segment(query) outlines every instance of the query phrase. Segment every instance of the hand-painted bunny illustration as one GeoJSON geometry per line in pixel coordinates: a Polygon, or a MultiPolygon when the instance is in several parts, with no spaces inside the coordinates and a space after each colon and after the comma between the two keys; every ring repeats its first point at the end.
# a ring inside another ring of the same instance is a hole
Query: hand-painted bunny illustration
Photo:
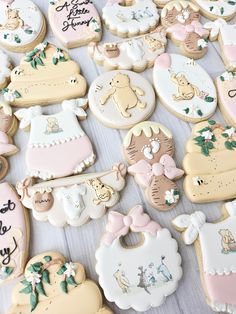
{"type": "Polygon", "coordinates": [[[141,266],[137,268],[139,269],[138,277],[139,276],[140,277],[139,282],[139,284],[137,286],[144,289],[148,294],[151,294],[149,290],[148,291],[148,287],[150,287],[151,286],[148,280],[146,272],[148,272],[146,271],[148,270],[143,268],[145,267],[141,266]]]}

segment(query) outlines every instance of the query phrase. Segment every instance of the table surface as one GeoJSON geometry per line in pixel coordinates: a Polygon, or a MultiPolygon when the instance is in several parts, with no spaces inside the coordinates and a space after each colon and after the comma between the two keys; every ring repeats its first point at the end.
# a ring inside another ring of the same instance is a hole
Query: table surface
{"type": "MultiPolygon", "coordinates": [[[[177,183],[181,191],[181,199],[177,206],[169,212],[159,212],[148,205],[141,190],[134,181],[133,177],[127,176],[127,186],[122,193],[120,201],[113,209],[121,212],[125,212],[138,203],[143,204],[150,216],[164,227],[168,228],[179,243],[179,251],[182,256],[183,276],[175,293],[168,297],[163,305],[145,312],[149,314],[206,314],[213,313],[206,303],[203,291],[201,286],[197,261],[193,246],[185,246],[179,233],[174,230],[171,225],[171,219],[182,213],[191,213],[196,210],[202,210],[206,215],[209,221],[213,221],[220,217],[220,210],[222,203],[214,203],[198,205],[190,203],[184,195],[181,179],[177,183]]],[[[84,265],[88,277],[97,281],[97,275],[95,271],[95,251],[99,244],[99,240],[104,231],[107,215],[98,220],[94,220],[79,228],[72,227],[60,228],[55,228],[47,222],[39,222],[33,219],[30,212],[31,231],[30,240],[30,257],[48,250],[56,250],[65,255],[69,260],[78,261],[84,265]]],[[[85,172],[95,172],[110,169],[111,165],[124,159],[122,155],[122,139],[128,131],[115,130],[107,128],[97,121],[89,109],[87,120],[80,122],[83,128],[92,140],[97,153],[97,159],[94,165],[85,172]]],[[[176,149],[175,159],[180,168],[185,152],[185,144],[190,135],[192,125],[183,121],[168,112],[157,100],[157,107],[150,120],[161,122],[173,132],[176,149]]],[[[19,153],[9,158],[10,166],[10,171],[4,180],[14,184],[25,177],[26,171],[24,158],[29,134],[19,129],[14,138],[15,143],[20,149],[19,153]]],[[[71,57],[81,65],[82,73],[90,84],[104,69],[97,66],[89,57],[86,46],[80,48],[69,50],[71,57]]],[[[218,42],[209,44],[209,51],[198,63],[206,69],[213,79],[224,71],[224,65],[221,59],[218,42]]],[[[17,280],[0,287],[0,314],[4,314],[10,305],[12,288],[17,280]]],[[[48,0],[33,0],[47,17],[48,0]]],[[[113,303],[108,305],[118,314],[132,314],[137,312],[130,310],[121,310],[113,303]]],[[[53,35],[48,24],[47,40],[61,47],[57,39],[53,35]]],[[[8,53],[15,65],[19,64],[22,54],[8,53]]],[[[60,110],[59,105],[44,107],[45,113],[54,113],[60,110]]],[[[105,4],[106,0],[93,0],[100,13],[105,4]]],[[[106,42],[116,38],[104,29],[103,41],[106,42]]],[[[179,49],[169,41],[167,52],[178,53],[179,49]]],[[[152,68],[140,74],[152,82],[152,68]]],[[[221,114],[218,109],[213,118],[220,122],[224,122],[221,114]]],[[[206,21],[203,17],[201,21],[206,21]]],[[[131,242],[135,239],[131,238],[131,242]]]]}

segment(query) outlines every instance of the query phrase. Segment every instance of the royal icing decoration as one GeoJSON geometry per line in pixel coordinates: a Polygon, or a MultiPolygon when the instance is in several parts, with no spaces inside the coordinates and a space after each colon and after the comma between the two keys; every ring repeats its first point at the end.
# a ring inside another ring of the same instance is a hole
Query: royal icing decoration
{"type": "Polygon", "coordinates": [[[211,78],[204,69],[193,60],[181,55],[164,53],[156,59],[153,72],[154,85],[161,101],[169,111],[185,121],[196,122],[209,118],[215,111],[217,104],[217,95],[215,86],[211,78]]]}
{"type": "Polygon", "coordinates": [[[141,205],[137,205],[130,210],[127,216],[113,211],[108,214],[108,221],[105,234],[102,238],[101,243],[96,253],[96,271],[99,277],[99,282],[107,299],[111,302],[115,302],[117,306],[123,309],[127,309],[132,308],[136,311],[146,311],[150,308],[160,306],[165,300],[166,296],[171,295],[177,289],[178,283],[182,275],[181,262],[181,258],[177,250],[177,243],[172,237],[169,231],[161,226],[150,218],[144,211],[141,205]],[[128,247],[122,244],[122,237],[126,236],[130,232],[141,232],[143,237],[143,242],[134,247],[128,247]]]}
{"type": "Polygon", "coordinates": [[[161,210],[168,210],[173,208],[177,203],[179,199],[179,191],[176,184],[173,180],[180,178],[184,174],[183,170],[177,168],[175,163],[172,157],[174,153],[174,147],[172,135],[169,130],[162,125],[154,122],[149,121],[147,122],[139,123],[128,132],[123,142],[125,156],[128,162],[131,166],[128,168],[128,172],[133,175],[137,183],[144,189],[147,200],[154,208],[161,210]]]}
{"type": "Polygon", "coordinates": [[[12,140],[9,135],[8,135],[4,132],[0,131],[0,180],[4,178],[6,175],[8,171],[9,166],[6,157],[16,154],[18,152],[18,148],[14,145],[12,144],[12,140]]]}
{"type": "Polygon", "coordinates": [[[9,57],[2,51],[0,49],[0,89],[3,89],[8,83],[10,79],[11,71],[11,65],[9,57]]]}
{"type": "Polygon", "coordinates": [[[70,0],[68,1],[62,0],[58,1],[50,1],[49,10],[49,21],[52,29],[55,35],[62,43],[62,44],[68,48],[72,48],[80,46],[85,45],[92,41],[95,42],[100,41],[102,34],[102,28],[100,18],[98,13],[96,9],[91,0],[80,1],[70,0]]]}
{"type": "Polygon", "coordinates": [[[17,124],[16,119],[13,114],[12,111],[12,109],[9,104],[8,104],[4,102],[0,102],[0,131],[12,136],[13,136],[16,131],[17,127],[16,129],[17,124]]]}

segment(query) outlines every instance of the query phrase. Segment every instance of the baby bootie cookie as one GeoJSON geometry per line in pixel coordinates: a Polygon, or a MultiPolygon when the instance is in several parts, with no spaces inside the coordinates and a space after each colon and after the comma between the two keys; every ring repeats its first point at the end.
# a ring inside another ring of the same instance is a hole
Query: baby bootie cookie
{"type": "Polygon", "coordinates": [[[137,183],[144,189],[147,201],[155,208],[164,211],[172,209],[178,203],[180,194],[176,184],[173,180],[177,180],[184,174],[183,170],[177,168],[172,156],[174,155],[174,146],[172,134],[166,127],[158,123],[149,121],[140,123],[131,129],[124,138],[123,147],[125,157],[130,165],[127,172],[134,176],[137,183]]]}
{"type": "MultiPolygon", "coordinates": [[[[2,89],[7,86],[10,80],[11,70],[11,66],[12,68],[9,57],[2,51],[0,49],[0,89],[2,89]]],[[[1,29],[1,25],[0,27],[1,29]]]]}
{"type": "Polygon", "coordinates": [[[129,211],[128,216],[112,211],[108,214],[108,221],[105,235],[102,237],[100,245],[96,252],[96,271],[99,277],[99,282],[107,299],[111,302],[115,302],[118,307],[124,310],[132,308],[136,311],[146,311],[152,307],[158,307],[164,302],[166,297],[174,293],[178,286],[178,281],[182,278],[181,258],[178,252],[177,242],[172,237],[168,229],[163,228],[149,217],[144,211],[142,205],[137,205],[129,211]],[[130,232],[141,233],[143,238],[138,245],[129,247],[125,245],[123,238],[130,232]]]}

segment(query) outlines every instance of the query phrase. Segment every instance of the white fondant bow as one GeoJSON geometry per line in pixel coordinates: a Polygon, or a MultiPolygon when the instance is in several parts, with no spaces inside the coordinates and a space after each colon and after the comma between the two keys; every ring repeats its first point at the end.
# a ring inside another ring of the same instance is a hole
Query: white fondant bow
{"type": "Polygon", "coordinates": [[[209,31],[210,29],[210,39],[213,40],[218,36],[221,28],[225,25],[227,25],[227,23],[224,19],[220,18],[214,21],[211,21],[204,24],[204,28],[208,29],[209,31]]]}
{"type": "Polygon", "coordinates": [[[26,109],[22,109],[18,110],[14,113],[18,120],[20,120],[20,125],[18,126],[22,129],[24,129],[28,127],[31,123],[32,119],[36,117],[36,116],[40,116],[42,113],[42,108],[39,106],[34,106],[26,109]]]}
{"type": "Polygon", "coordinates": [[[86,98],[77,98],[79,99],[66,100],[62,102],[62,109],[65,110],[69,110],[74,112],[78,117],[82,118],[86,118],[87,116],[87,115],[84,109],[87,107],[88,101],[86,98]]]}

